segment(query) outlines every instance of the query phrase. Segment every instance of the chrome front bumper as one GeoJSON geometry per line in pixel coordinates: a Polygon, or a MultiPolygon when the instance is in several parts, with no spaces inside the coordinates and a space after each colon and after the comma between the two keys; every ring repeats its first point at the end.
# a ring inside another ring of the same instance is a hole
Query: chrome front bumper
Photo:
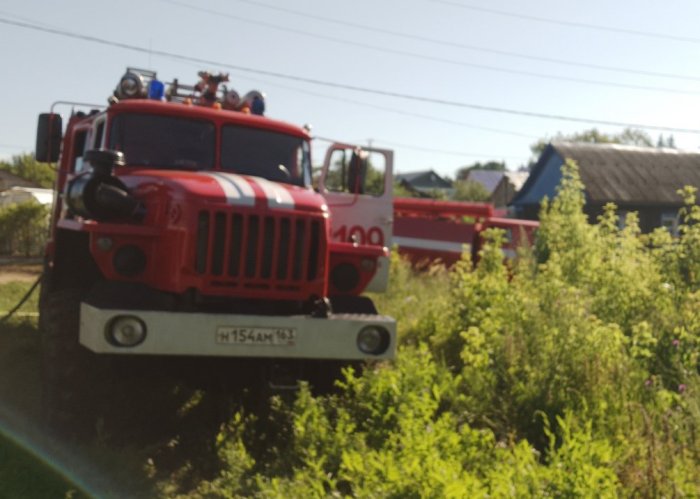
{"type": "Polygon", "coordinates": [[[281,358],[355,360],[372,359],[393,359],[396,352],[396,321],[387,316],[360,314],[334,314],[327,318],[314,318],[302,315],[292,316],[273,316],[150,311],[115,309],[102,309],[82,302],[80,322],[80,343],[94,353],[119,354],[281,358]],[[130,316],[139,318],[146,326],[146,336],[143,342],[133,347],[118,346],[109,340],[109,325],[118,316],[130,316]],[[359,332],[369,326],[383,328],[388,334],[389,341],[386,350],[379,354],[367,354],[359,349],[357,342],[359,332]],[[293,340],[282,342],[273,342],[270,335],[277,331],[281,332],[294,330],[293,340]],[[245,333],[232,336],[233,331],[245,333]],[[249,343],[242,341],[243,337],[250,339],[249,343]],[[256,339],[263,340],[258,343],[251,343],[256,339]]]}

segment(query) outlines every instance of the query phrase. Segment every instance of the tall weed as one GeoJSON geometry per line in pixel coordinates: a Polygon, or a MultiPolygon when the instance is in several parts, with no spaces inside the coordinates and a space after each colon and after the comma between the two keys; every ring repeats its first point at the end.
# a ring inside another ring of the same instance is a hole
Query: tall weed
{"type": "Polygon", "coordinates": [[[467,257],[450,272],[438,269],[417,275],[404,262],[393,260],[391,289],[386,297],[377,299],[382,310],[398,318],[403,345],[395,362],[369,366],[360,374],[348,371],[336,394],[316,398],[304,387],[291,405],[275,401],[263,440],[243,418],[220,434],[223,466],[220,478],[202,484],[191,496],[331,497],[697,497],[700,493],[700,214],[691,188],[682,192],[687,205],[677,240],[661,231],[641,236],[636,215],[629,215],[620,229],[612,206],[607,208],[597,224],[589,224],[583,212],[584,196],[575,164],[567,163],[557,196],[543,207],[536,248],[515,264],[504,262],[500,250],[503,234],[492,230],[475,268],[467,257]],[[251,457],[262,441],[267,448],[264,463],[251,457]]]}

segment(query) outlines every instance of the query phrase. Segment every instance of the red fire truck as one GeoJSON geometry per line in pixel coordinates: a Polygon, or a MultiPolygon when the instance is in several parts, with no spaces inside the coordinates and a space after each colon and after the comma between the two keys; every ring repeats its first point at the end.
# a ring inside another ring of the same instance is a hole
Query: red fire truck
{"type": "Polygon", "coordinates": [[[495,209],[491,204],[406,198],[396,198],[394,202],[394,243],[398,248],[399,253],[410,259],[412,263],[419,266],[438,261],[450,266],[457,262],[465,252],[470,253],[473,263],[478,260],[479,251],[483,245],[483,232],[490,228],[497,228],[504,231],[505,237],[502,250],[506,259],[515,257],[517,248],[522,245],[530,246],[534,241],[535,232],[540,223],[535,221],[511,219],[497,216],[495,209]]]}
{"type": "Polygon", "coordinates": [[[102,391],[93,369],[109,359],[145,356],[177,356],[231,359],[231,365],[256,366],[266,382],[280,382],[276,373],[293,371],[292,379],[309,378],[322,383],[338,366],[357,361],[393,358],[396,350],[396,321],[380,314],[363,292],[384,290],[387,282],[392,220],[392,151],[337,144],[330,146],[317,190],[313,190],[309,130],[265,117],[265,96],[255,91],[242,95],[227,87],[228,75],[201,72],[196,85],[163,84],[153,72],[129,68],[104,107],[60,102],[39,119],[35,157],[42,162],[58,162],[57,186],[40,301],[43,362],[44,414],[49,424],[60,429],[82,416],[87,398],[102,391]],[[67,104],[73,108],[65,128],[55,107],[67,104]]]}

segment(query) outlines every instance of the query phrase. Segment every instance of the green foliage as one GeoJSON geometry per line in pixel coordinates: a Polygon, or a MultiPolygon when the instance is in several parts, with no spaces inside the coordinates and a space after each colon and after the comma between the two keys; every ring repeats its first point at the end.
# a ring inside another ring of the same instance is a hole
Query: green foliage
{"type": "Polygon", "coordinates": [[[24,154],[22,155],[14,156],[10,162],[0,162],[0,169],[7,171],[19,177],[32,182],[43,188],[53,188],[56,175],[55,170],[48,164],[37,162],[31,154],[24,154]]]}
{"type": "Polygon", "coordinates": [[[451,198],[458,201],[472,201],[479,202],[488,201],[490,194],[482,184],[478,182],[467,180],[458,180],[454,182],[454,187],[455,191],[451,198]]]}
{"type": "Polygon", "coordinates": [[[0,497],[11,497],[31,499],[42,499],[48,497],[80,499],[90,497],[87,493],[81,491],[67,479],[41,460],[15,443],[12,439],[0,432],[0,497]],[[38,481],[37,477],[42,477],[38,481]]]}
{"type": "Polygon", "coordinates": [[[394,197],[401,198],[420,197],[416,191],[411,190],[407,188],[401,183],[395,181],[393,187],[393,193],[394,197]]]}
{"type": "Polygon", "coordinates": [[[381,310],[397,316],[403,345],[395,362],[367,366],[362,374],[348,371],[336,395],[314,396],[304,387],[290,405],[275,400],[265,430],[250,431],[251,425],[241,417],[221,434],[223,467],[219,478],[201,483],[200,490],[213,497],[255,496],[271,497],[697,497],[700,485],[700,214],[691,188],[682,192],[687,205],[678,239],[663,231],[641,236],[636,215],[629,215],[623,229],[618,228],[614,207],[608,207],[596,225],[589,224],[582,210],[584,200],[576,166],[568,162],[557,197],[544,205],[536,248],[514,264],[504,262],[500,249],[504,233],[490,230],[475,268],[467,255],[451,272],[434,268],[418,274],[396,258],[392,263],[391,290],[379,302],[381,310]]]}
{"type": "Polygon", "coordinates": [[[46,238],[49,212],[47,207],[35,202],[26,202],[0,207],[0,234],[2,238],[0,242],[0,254],[12,255],[33,256],[41,255],[43,250],[46,238]]]}

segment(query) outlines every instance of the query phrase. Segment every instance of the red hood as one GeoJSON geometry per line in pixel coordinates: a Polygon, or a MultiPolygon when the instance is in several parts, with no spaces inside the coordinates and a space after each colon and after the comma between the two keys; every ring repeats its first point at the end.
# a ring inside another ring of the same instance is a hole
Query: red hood
{"type": "Polygon", "coordinates": [[[204,171],[194,172],[167,170],[139,169],[124,169],[118,172],[119,177],[131,190],[136,197],[143,198],[159,197],[157,193],[167,196],[170,200],[182,203],[213,204],[218,205],[224,204],[263,211],[270,209],[321,213],[327,211],[324,198],[310,189],[287,184],[269,181],[262,178],[217,171],[204,171]]]}

